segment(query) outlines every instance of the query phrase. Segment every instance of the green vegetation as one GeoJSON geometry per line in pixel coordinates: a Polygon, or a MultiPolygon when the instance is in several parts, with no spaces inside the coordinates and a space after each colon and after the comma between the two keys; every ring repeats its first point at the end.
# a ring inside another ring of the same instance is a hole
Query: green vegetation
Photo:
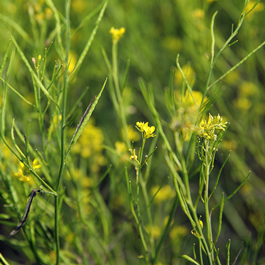
{"type": "Polygon", "coordinates": [[[1,37],[0,50],[0,210],[0,260],[2,264],[144,264],[149,265],[188,264],[213,265],[228,264],[253,265],[265,263],[264,233],[265,229],[264,191],[265,139],[264,44],[265,4],[246,0],[194,1],[172,1],[66,0],[18,1],[2,0],[0,4],[1,37]]]}

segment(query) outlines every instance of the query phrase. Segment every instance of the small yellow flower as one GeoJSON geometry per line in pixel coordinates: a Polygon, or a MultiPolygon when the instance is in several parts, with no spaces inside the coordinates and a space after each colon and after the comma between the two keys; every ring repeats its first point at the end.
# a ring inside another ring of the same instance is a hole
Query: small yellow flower
{"type": "Polygon", "coordinates": [[[204,10],[200,9],[195,9],[192,14],[194,18],[199,19],[203,19],[205,15],[205,14],[204,10]]]}
{"type": "Polygon", "coordinates": [[[138,156],[136,154],[135,148],[134,150],[130,149],[129,150],[131,153],[130,159],[133,160],[134,160],[139,164],[140,164],[138,160],[138,156]]]}
{"type": "Polygon", "coordinates": [[[136,122],[136,126],[137,130],[138,130],[143,134],[144,138],[148,139],[148,138],[157,136],[153,133],[155,131],[155,127],[153,126],[149,127],[148,124],[148,122],[144,123],[145,122],[136,122]]]}
{"type": "Polygon", "coordinates": [[[225,130],[227,123],[228,122],[223,121],[223,119],[218,113],[218,115],[213,117],[210,113],[209,116],[208,121],[204,120],[201,121],[199,126],[197,126],[197,135],[200,137],[208,139],[213,139],[215,140],[217,136],[216,133],[220,130],[225,130]]]}
{"type": "Polygon", "coordinates": [[[176,240],[181,238],[187,235],[188,231],[187,227],[186,227],[182,225],[178,226],[174,226],[171,230],[169,234],[171,239],[174,240],[176,240]]]}
{"type": "Polygon", "coordinates": [[[112,34],[112,38],[113,42],[117,43],[123,36],[123,35],[125,32],[125,28],[123,27],[119,29],[116,29],[113,27],[112,26],[109,32],[112,34]]]}
{"type": "Polygon", "coordinates": [[[146,227],[147,234],[148,233],[155,239],[159,238],[161,234],[161,228],[158,226],[152,225],[154,226],[148,225],[146,227]]]}
{"type": "MultiPolygon", "coordinates": [[[[263,11],[264,9],[264,3],[258,3],[255,7],[246,17],[246,18],[250,18],[252,17],[254,13],[263,11]]],[[[247,13],[252,9],[256,2],[257,1],[249,1],[248,5],[246,9],[246,13],[247,13]]]]}
{"type": "Polygon", "coordinates": [[[155,186],[151,188],[151,193],[154,197],[155,193],[156,195],[154,199],[154,202],[157,203],[158,203],[169,200],[174,197],[175,197],[175,191],[169,186],[171,185],[165,185],[161,188],[157,194],[156,194],[157,190],[158,192],[159,186],[155,186]]]}
{"type": "Polygon", "coordinates": [[[68,61],[68,72],[71,73],[75,68],[75,66],[77,62],[77,57],[76,53],[75,53],[72,51],[70,51],[68,61]]]}
{"type": "Polygon", "coordinates": [[[238,98],[233,101],[233,105],[237,108],[241,110],[245,110],[246,112],[246,110],[250,109],[250,108],[252,105],[251,101],[248,98],[244,97],[240,97],[238,98]]]}
{"type": "MultiPolygon", "coordinates": [[[[128,135],[130,141],[135,141],[135,142],[140,140],[141,138],[141,134],[140,136],[139,132],[135,131],[133,127],[130,125],[126,126],[126,127],[128,135]]],[[[124,138],[125,140],[125,135],[123,130],[123,132],[124,138]]]]}
{"type": "MultiPolygon", "coordinates": [[[[17,171],[14,175],[18,178],[19,178],[20,181],[27,183],[31,181],[32,179],[30,177],[30,171],[21,161],[19,164],[20,168],[18,168],[18,173],[17,171]]],[[[35,158],[32,164],[33,169],[36,170],[40,168],[41,166],[38,162],[37,158],[36,160],[35,158]]]]}
{"type": "Polygon", "coordinates": [[[38,162],[38,159],[34,159],[34,160],[32,164],[32,165],[35,171],[36,170],[38,169],[42,167],[41,166],[38,162]]]}
{"type": "MultiPolygon", "coordinates": [[[[194,85],[195,81],[195,79],[196,75],[194,70],[193,69],[190,65],[184,65],[182,68],[182,70],[187,80],[191,87],[194,85]]],[[[184,80],[181,73],[178,68],[175,72],[175,81],[177,85],[181,85],[184,80]]]]}

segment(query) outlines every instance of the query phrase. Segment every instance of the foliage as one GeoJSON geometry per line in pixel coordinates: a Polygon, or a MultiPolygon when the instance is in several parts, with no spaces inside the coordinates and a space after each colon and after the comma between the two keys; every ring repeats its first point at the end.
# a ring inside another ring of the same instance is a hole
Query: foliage
{"type": "Polygon", "coordinates": [[[19,1],[15,4],[8,0],[0,2],[0,28],[3,36],[0,45],[0,109],[1,117],[0,134],[0,177],[1,210],[0,261],[4,264],[240,264],[263,264],[265,260],[264,235],[264,211],[262,206],[265,184],[263,178],[265,154],[264,137],[264,75],[263,48],[263,3],[248,1],[151,1],[91,1],[79,0],[51,1],[19,1]]]}

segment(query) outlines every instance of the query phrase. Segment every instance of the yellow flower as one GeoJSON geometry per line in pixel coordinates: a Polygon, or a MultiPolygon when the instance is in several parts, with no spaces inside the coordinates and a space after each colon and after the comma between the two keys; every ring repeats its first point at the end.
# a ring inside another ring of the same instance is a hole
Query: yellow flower
{"type": "MultiPolygon", "coordinates": [[[[263,11],[264,9],[264,3],[258,3],[255,7],[246,17],[246,18],[250,18],[252,17],[254,13],[263,11]]],[[[246,9],[246,13],[247,13],[252,9],[256,2],[257,1],[249,1],[248,5],[246,9]]]]}
{"type": "Polygon", "coordinates": [[[171,239],[174,240],[178,239],[187,235],[188,231],[187,227],[183,226],[174,226],[171,230],[169,234],[171,239]]]}
{"type": "Polygon", "coordinates": [[[71,73],[74,69],[77,62],[77,56],[74,52],[70,51],[69,55],[68,64],[68,72],[71,73]]]}
{"type": "Polygon", "coordinates": [[[130,159],[133,160],[135,160],[139,165],[140,163],[138,160],[138,156],[136,154],[135,148],[134,150],[130,149],[129,150],[131,153],[130,159]]]}
{"type": "Polygon", "coordinates": [[[141,134],[140,136],[139,132],[135,131],[132,126],[129,125],[127,126],[126,127],[128,135],[130,141],[139,141],[141,138],[141,134]]]}
{"type": "Polygon", "coordinates": [[[115,146],[117,153],[122,154],[126,152],[127,151],[127,147],[125,143],[123,142],[121,142],[117,141],[116,143],[115,141],[115,146]]]}
{"type": "Polygon", "coordinates": [[[194,18],[199,19],[203,19],[205,15],[205,14],[204,10],[200,9],[195,9],[192,14],[194,18]]]}
{"type": "Polygon", "coordinates": [[[181,39],[177,38],[173,36],[168,36],[164,38],[163,39],[162,43],[165,48],[172,51],[179,53],[182,47],[182,43],[181,39]]]}
{"type": "Polygon", "coordinates": [[[17,171],[14,175],[21,181],[26,183],[30,181],[30,178],[27,176],[23,174],[23,170],[24,169],[20,168],[19,167],[18,172],[17,171]]]}
{"type": "Polygon", "coordinates": [[[256,93],[257,92],[257,88],[256,85],[251,82],[247,82],[245,81],[238,87],[240,96],[244,96],[247,97],[252,95],[256,93]]]}
{"type": "Polygon", "coordinates": [[[85,10],[86,6],[86,2],[83,0],[73,0],[71,3],[73,10],[77,13],[81,13],[85,10]]]}
{"type": "MultiPolygon", "coordinates": [[[[184,65],[182,68],[182,70],[187,80],[191,87],[192,87],[195,81],[195,72],[191,66],[189,65],[184,65]]],[[[181,85],[183,81],[183,78],[181,72],[177,69],[175,73],[175,81],[177,85],[181,85]]]]}
{"type": "Polygon", "coordinates": [[[38,159],[34,159],[34,160],[32,164],[32,165],[35,171],[36,170],[38,169],[42,167],[41,166],[38,162],[38,159]]]}
{"type": "Polygon", "coordinates": [[[252,104],[250,100],[248,98],[244,97],[240,97],[238,98],[233,101],[233,105],[237,108],[241,110],[246,110],[250,109],[250,108],[252,104]]]}
{"type": "Polygon", "coordinates": [[[221,147],[227,150],[236,150],[237,148],[237,142],[233,140],[226,140],[222,141],[221,147]]]}
{"type": "Polygon", "coordinates": [[[216,133],[220,130],[225,130],[227,122],[224,122],[222,117],[218,114],[218,115],[213,117],[210,113],[209,116],[208,121],[204,120],[201,121],[199,126],[197,126],[197,135],[200,137],[208,139],[214,139],[214,141],[217,137],[216,133]]]}
{"type": "Polygon", "coordinates": [[[144,123],[145,122],[136,122],[136,126],[137,130],[139,130],[142,134],[144,137],[145,138],[147,139],[151,137],[155,137],[156,135],[152,132],[154,132],[155,128],[154,126],[149,127],[148,124],[148,122],[144,123]]]}
{"type": "MultiPolygon", "coordinates": [[[[202,100],[203,94],[199,91],[192,90],[192,94],[187,90],[186,90],[184,98],[183,97],[182,102],[185,108],[192,107],[196,107],[197,109],[200,105],[202,100]]],[[[207,98],[206,96],[204,99],[204,103],[207,99],[207,98]]]]}
{"type": "Polygon", "coordinates": [[[225,77],[224,80],[228,85],[231,85],[236,84],[236,83],[239,79],[240,78],[240,74],[239,74],[238,70],[234,70],[225,77]]]}
{"type": "Polygon", "coordinates": [[[154,239],[160,238],[159,237],[161,233],[161,228],[158,226],[156,226],[152,225],[154,226],[147,225],[146,229],[147,233],[151,234],[154,239]]]}
{"type": "Polygon", "coordinates": [[[171,185],[165,185],[161,188],[157,194],[156,193],[160,187],[157,185],[151,188],[151,193],[153,197],[156,194],[156,198],[155,196],[154,201],[155,203],[159,203],[170,199],[174,197],[175,197],[175,193],[173,189],[169,186],[171,185]]]}
{"type": "Polygon", "coordinates": [[[125,33],[125,28],[123,27],[119,29],[116,29],[113,27],[112,26],[109,32],[112,34],[112,39],[114,43],[116,43],[122,38],[124,33],[125,33]]]}
{"type": "MultiPolygon", "coordinates": [[[[17,171],[14,175],[21,181],[27,183],[34,180],[31,178],[30,177],[30,173],[31,173],[29,169],[21,162],[19,164],[18,173],[17,171]]],[[[38,160],[36,159],[33,160],[32,166],[34,170],[38,170],[41,166],[38,162],[38,160]]]]}

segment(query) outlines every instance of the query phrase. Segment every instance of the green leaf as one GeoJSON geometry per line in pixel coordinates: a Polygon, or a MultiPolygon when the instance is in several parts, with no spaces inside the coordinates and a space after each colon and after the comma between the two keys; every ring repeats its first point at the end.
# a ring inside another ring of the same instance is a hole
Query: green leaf
{"type": "Polygon", "coordinates": [[[200,265],[199,263],[190,257],[186,255],[182,255],[177,257],[182,258],[183,258],[193,263],[193,264],[200,265]]]}
{"type": "Polygon", "coordinates": [[[95,97],[91,102],[84,113],[79,123],[71,141],[65,157],[67,157],[67,156],[70,151],[74,146],[81,135],[86,125],[92,114],[105,87],[107,81],[107,77],[100,92],[98,96],[95,96],[95,97]]]}
{"type": "Polygon", "coordinates": [[[108,4],[108,0],[106,0],[100,12],[94,27],[92,32],[87,42],[85,47],[80,56],[76,64],[75,68],[71,74],[69,75],[69,79],[72,80],[73,80],[80,68],[88,52],[93,41],[95,36],[98,29],[98,27],[101,21],[104,14],[106,8],[108,4]]]}
{"type": "Polygon", "coordinates": [[[42,83],[30,65],[27,59],[22,51],[19,46],[15,39],[14,39],[12,35],[11,34],[11,39],[13,42],[21,58],[25,64],[29,71],[31,73],[34,78],[36,82],[40,87],[44,94],[50,99],[59,107],[57,103],[54,100],[42,83]]]}

